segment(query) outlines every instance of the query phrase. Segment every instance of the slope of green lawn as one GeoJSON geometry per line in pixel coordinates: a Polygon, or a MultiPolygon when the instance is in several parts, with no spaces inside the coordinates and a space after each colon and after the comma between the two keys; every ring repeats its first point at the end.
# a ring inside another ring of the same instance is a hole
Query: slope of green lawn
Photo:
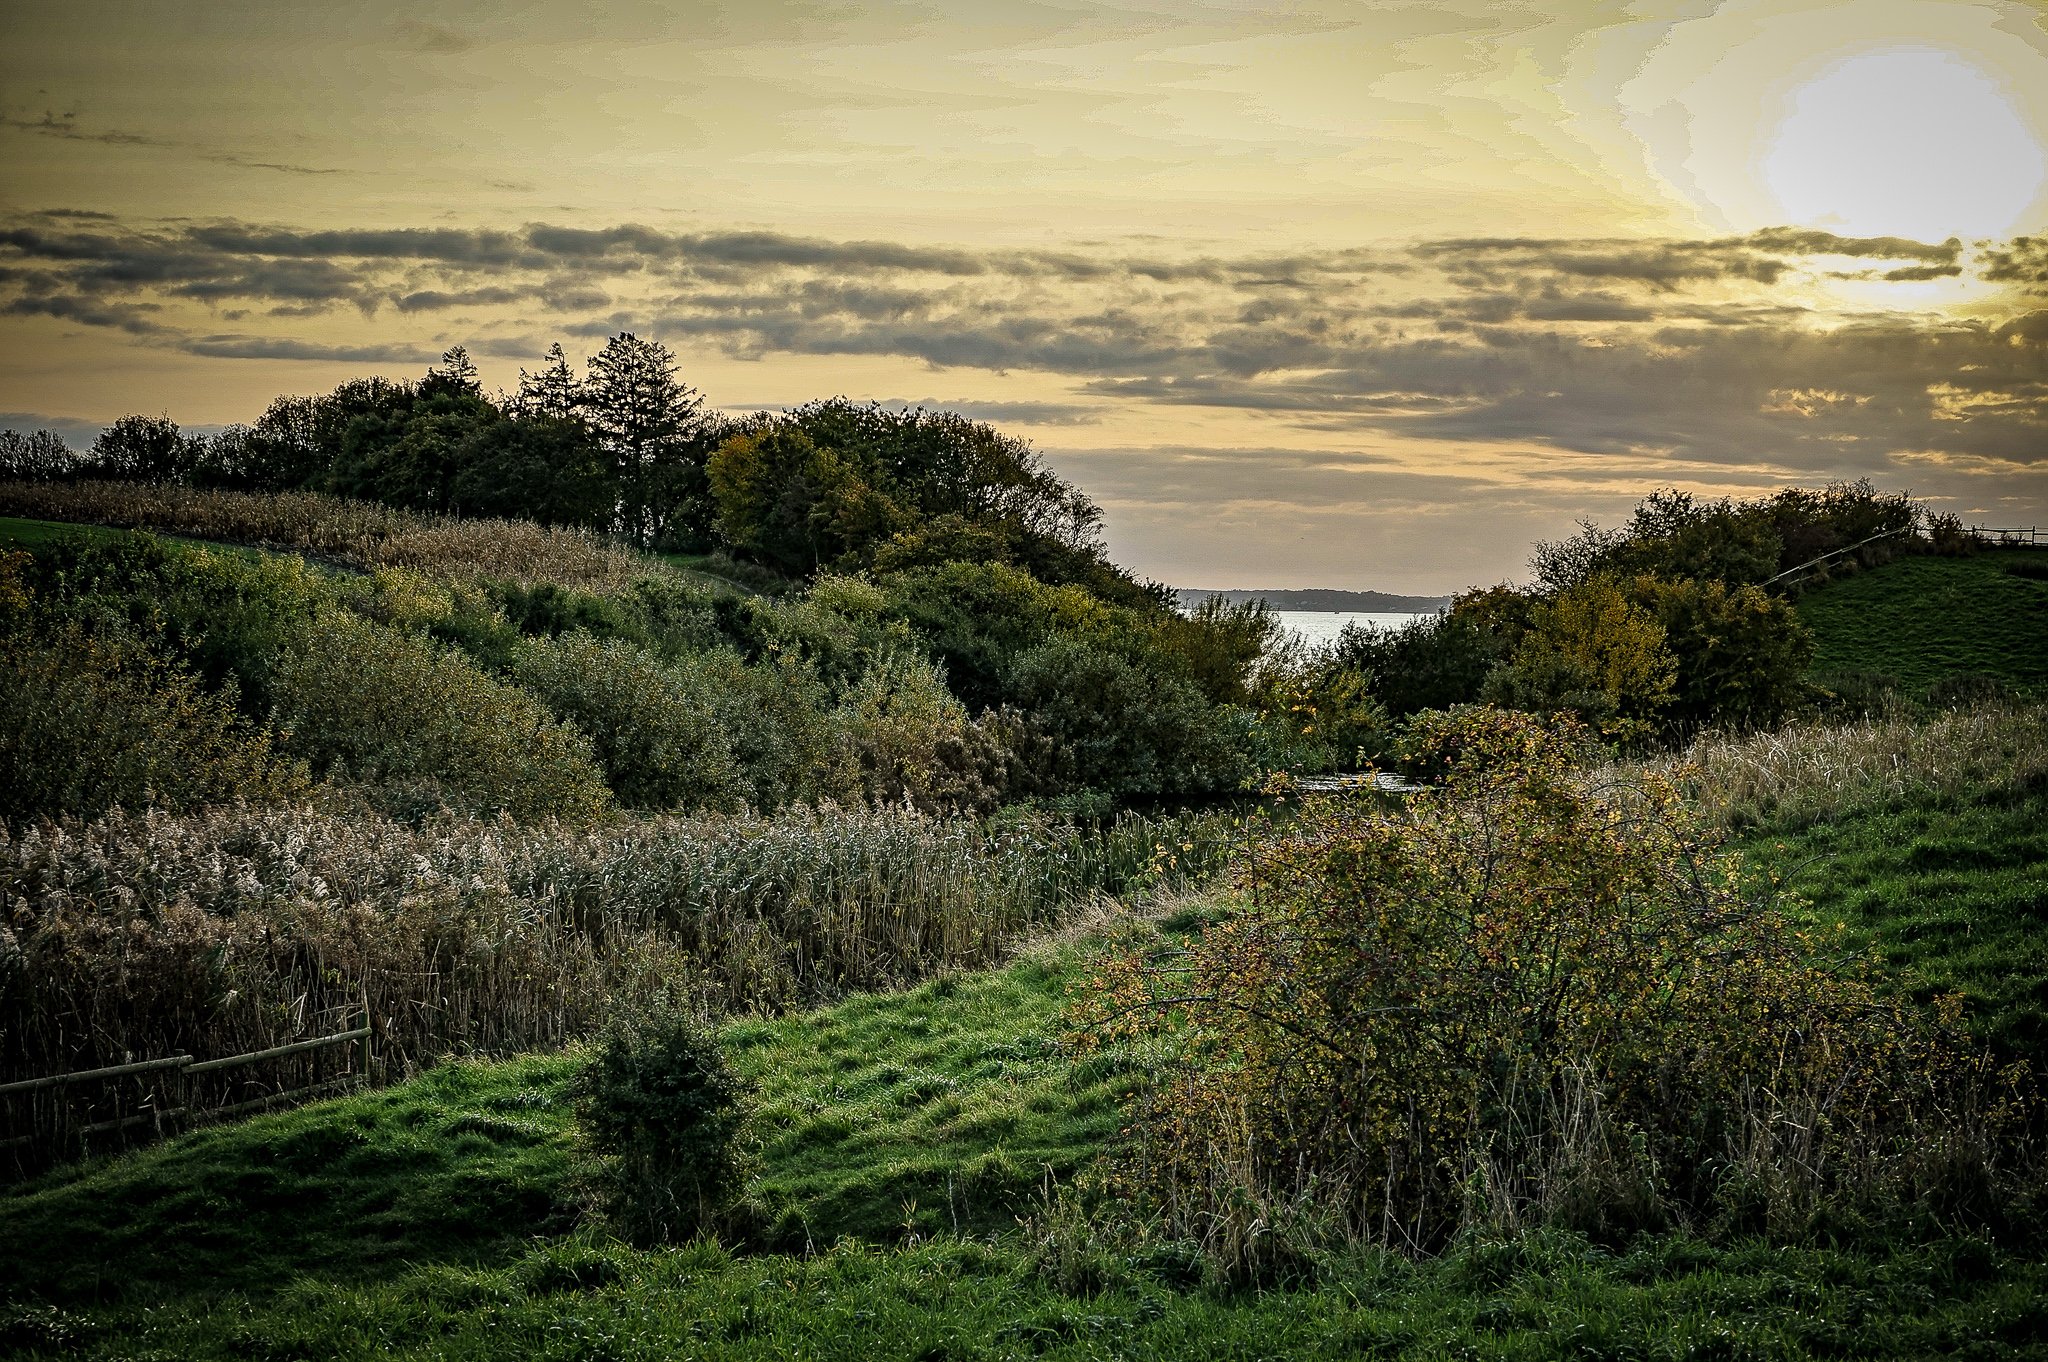
{"type": "Polygon", "coordinates": [[[1857,674],[1888,675],[1909,691],[1922,691],[1945,677],[1982,674],[2028,690],[2048,690],[2048,550],[1989,550],[1968,558],[1910,557],[1821,586],[1799,599],[1795,609],[1814,634],[1815,654],[1810,673],[1822,684],[1857,674]]]}
{"type": "Polygon", "coordinates": [[[9,517],[0,517],[0,549],[33,549],[72,536],[101,540],[113,540],[127,537],[131,531],[107,527],[9,517]]]}
{"type": "Polygon", "coordinates": [[[1047,1210],[1040,1187],[1072,1176],[1116,1130],[1120,1073],[1074,1065],[1058,1051],[1059,1008],[1081,960],[1072,948],[894,995],[865,997],[803,1016],[727,1026],[734,1062],[758,1079],[760,1232],[745,1246],[634,1250],[581,1226],[567,1093],[575,1056],[451,1063],[400,1086],[193,1134],[120,1158],[58,1172],[0,1198],[0,1353],[32,1358],[981,1358],[1409,1357],[1584,1358],[2022,1357],[2048,1326],[2048,1265],[1970,1237],[1847,1250],[1653,1239],[1617,1255],[1560,1234],[1465,1246],[1426,1264],[1368,1253],[1325,1265],[1310,1279],[1239,1293],[1204,1284],[1198,1262],[1172,1245],[1111,1249],[1047,1210]]]}
{"type": "Polygon", "coordinates": [[[1789,890],[1809,902],[1816,921],[1846,924],[1853,939],[1868,945],[1916,996],[1961,992],[1973,1030],[2013,1055],[2048,1054],[2048,793],[1993,790],[1987,798],[1948,806],[1877,809],[1793,831],[1753,836],[1742,845],[1752,858],[1787,873],[1789,890]]]}

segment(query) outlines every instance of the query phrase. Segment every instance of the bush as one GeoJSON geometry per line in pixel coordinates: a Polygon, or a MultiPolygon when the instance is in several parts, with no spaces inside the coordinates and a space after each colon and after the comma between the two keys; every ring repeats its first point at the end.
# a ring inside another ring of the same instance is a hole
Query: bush
{"type": "Polygon", "coordinates": [[[292,797],[308,785],[305,769],[275,751],[271,733],[253,726],[236,712],[233,690],[209,693],[194,673],[154,655],[137,640],[115,633],[89,634],[72,624],[45,638],[0,625],[0,818],[99,813],[116,805],[178,809],[237,799],[267,800],[292,797]]]}
{"type": "Polygon", "coordinates": [[[997,792],[990,783],[1004,768],[1007,756],[986,727],[971,722],[964,706],[946,688],[943,672],[928,660],[907,651],[878,655],[843,694],[834,720],[843,760],[862,797],[877,804],[906,803],[925,812],[986,811],[994,806],[997,792]]]}
{"type": "Polygon", "coordinates": [[[1535,608],[1531,628],[1520,640],[1511,662],[1491,675],[1481,694],[1488,700],[1537,713],[1572,712],[1611,741],[1630,743],[1647,739],[1661,713],[1670,704],[1678,664],[1666,644],[1666,629],[1647,611],[1631,602],[1614,580],[1597,577],[1574,586],[1535,608]]]}
{"type": "Polygon", "coordinates": [[[1432,748],[1445,785],[1394,815],[1360,802],[1310,804],[1297,831],[1254,860],[1241,910],[1165,962],[1135,951],[1108,959],[1085,1011],[1092,1039],[1148,1035],[1167,1047],[1166,1068],[1123,1175],[1162,1204],[1170,1223],[1245,1267],[1254,1226],[1290,1219],[1325,1234],[1429,1251],[1462,1229],[1496,1232],[1549,1221],[1611,1239],[1672,1222],[1795,1231],[1833,1210],[1887,1198],[1918,1199],[1940,1214],[1986,1212],[1979,1192],[2001,1186],[2000,1142],[2025,1115],[2018,1097],[1967,1054],[1954,1010],[1930,1016],[1891,998],[1745,876],[1662,779],[1594,787],[1572,771],[1576,737],[1512,712],[1476,710],[1443,721],[1432,748]]]}
{"type": "Polygon", "coordinates": [[[521,686],[588,737],[611,790],[623,806],[640,809],[735,809],[741,801],[742,777],[712,704],[690,672],[666,666],[651,653],[623,642],[573,632],[554,639],[529,640],[518,649],[512,671],[521,686]]]}
{"type": "Polygon", "coordinates": [[[281,659],[276,676],[280,720],[290,726],[292,749],[321,768],[397,792],[432,784],[458,809],[588,819],[610,807],[610,796],[584,736],[556,719],[534,698],[483,673],[459,654],[426,638],[331,610],[306,629],[302,645],[281,659]]]}
{"type": "Polygon", "coordinates": [[[712,1032],[685,1012],[667,1007],[642,1017],[615,1022],[604,1033],[574,1085],[577,1118],[584,1141],[596,1158],[591,1177],[607,1220],[623,1236],[639,1244],[675,1242],[716,1230],[744,1186],[746,1163],[740,1142],[751,1086],[733,1071],[712,1032]]]}

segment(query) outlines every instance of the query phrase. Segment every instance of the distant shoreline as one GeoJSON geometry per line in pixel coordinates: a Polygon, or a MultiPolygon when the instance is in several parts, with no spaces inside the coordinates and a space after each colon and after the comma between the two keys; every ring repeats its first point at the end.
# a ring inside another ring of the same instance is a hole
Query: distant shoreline
{"type": "Polygon", "coordinates": [[[1357,591],[1317,588],[1283,590],[1209,589],[1178,588],[1175,593],[1182,609],[1193,609],[1206,599],[1219,596],[1232,605],[1262,600],[1272,610],[1338,612],[1425,614],[1444,608],[1451,602],[1451,596],[1410,596],[1371,591],[1357,591]]]}

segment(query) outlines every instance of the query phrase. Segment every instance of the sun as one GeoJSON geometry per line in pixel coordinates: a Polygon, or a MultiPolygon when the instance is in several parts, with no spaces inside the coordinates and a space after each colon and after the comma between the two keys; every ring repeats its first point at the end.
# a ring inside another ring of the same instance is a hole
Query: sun
{"type": "Polygon", "coordinates": [[[2041,193],[2048,163],[2040,142],[1995,77],[1952,50],[1918,47],[1860,53],[1837,62],[1790,92],[1783,119],[1767,137],[1754,172],[1787,224],[1820,228],[1850,236],[1898,236],[1924,241],[2005,236],[2018,227],[2041,193]]]}

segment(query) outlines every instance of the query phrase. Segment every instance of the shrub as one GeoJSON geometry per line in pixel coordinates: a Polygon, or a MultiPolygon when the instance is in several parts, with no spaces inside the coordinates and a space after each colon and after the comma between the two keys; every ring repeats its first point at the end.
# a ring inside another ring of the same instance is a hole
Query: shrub
{"type": "Polygon", "coordinates": [[[573,632],[554,639],[529,640],[517,650],[512,673],[522,687],[589,738],[608,785],[623,806],[642,809],[734,809],[741,801],[742,777],[713,705],[692,673],[665,665],[653,654],[623,642],[573,632]]]}
{"type": "Polygon", "coordinates": [[[842,696],[834,720],[843,759],[861,795],[874,804],[906,803],[925,812],[986,810],[994,805],[996,792],[989,782],[1002,771],[1006,758],[987,729],[971,722],[964,706],[946,689],[943,672],[924,657],[906,651],[885,653],[874,658],[842,696]]]}
{"type": "Polygon", "coordinates": [[[1479,710],[1445,721],[1435,747],[1445,785],[1395,814],[1359,802],[1310,804],[1297,831],[1259,854],[1246,878],[1244,907],[1168,961],[1129,951],[1107,960],[1084,1012],[1090,1039],[1148,1034],[1167,1047],[1165,1071],[1124,1172],[1184,1232],[1242,1251],[1250,1224],[1287,1216],[1336,1236],[1432,1250],[1461,1229],[1496,1231],[1552,1221],[1610,1238],[1672,1222],[1795,1230],[1832,1206],[1894,1196],[1926,1198],[1939,1213],[1983,1211],[1971,1191],[1944,1202],[1941,1187],[2000,1186],[1997,1140],[2022,1114],[2016,1097],[1966,1054],[1953,1010],[1930,1016],[1891,998],[1744,877],[1662,779],[1594,786],[1573,774],[1574,736],[1515,713],[1479,710]]]}
{"type": "Polygon", "coordinates": [[[304,768],[274,750],[272,734],[251,724],[236,712],[233,690],[209,692],[192,672],[153,654],[137,640],[118,633],[90,634],[71,624],[44,638],[0,625],[0,817],[22,818],[70,813],[95,814],[117,805],[184,809],[214,801],[283,799],[303,791],[308,781],[304,768]]]}
{"type": "Polygon", "coordinates": [[[585,737],[552,716],[536,699],[485,674],[458,653],[432,640],[332,610],[307,627],[301,645],[281,659],[276,677],[280,719],[290,727],[292,749],[320,768],[396,792],[431,782],[457,808],[532,816],[593,817],[610,806],[610,798],[585,737]]]}
{"type": "Polygon", "coordinates": [[[1658,716],[1670,704],[1678,664],[1666,644],[1666,629],[1647,611],[1631,602],[1615,581],[1598,576],[1574,586],[1536,608],[1531,629],[1523,636],[1510,664],[1494,672],[1483,691],[1484,698],[1539,713],[1573,711],[1612,741],[1639,742],[1649,735],[1658,716]]]}
{"type": "Polygon", "coordinates": [[[573,1087],[577,1118],[584,1142],[597,1158],[591,1176],[607,1220],[622,1236],[641,1244],[677,1242],[714,1229],[745,1184],[745,1161],[740,1143],[751,1086],[731,1068],[713,1032],[683,1010],[664,1006],[637,1018],[615,1021],[604,1031],[573,1087]]]}

